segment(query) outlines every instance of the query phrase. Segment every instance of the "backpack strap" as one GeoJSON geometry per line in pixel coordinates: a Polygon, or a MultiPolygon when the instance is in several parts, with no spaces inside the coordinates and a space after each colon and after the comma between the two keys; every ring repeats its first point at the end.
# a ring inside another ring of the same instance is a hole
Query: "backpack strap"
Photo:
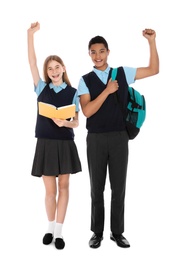
{"type": "MultiPolygon", "coordinates": [[[[118,69],[119,68],[112,68],[111,76],[112,80],[112,81],[116,80],[118,69]]],[[[116,105],[118,103],[117,99],[117,95],[114,91],[114,99],[116,105]]]]}
{"type": "MultiPolygon", "coordinates": [[[[124,114],[125,114],[122,107],[121,103],[118,96],[117,92],[114,93],[115,96],[114,97],[116,105],[119,104],[121,112],[122,112],[124,120],[125,120],[125,118],[124,114]]],[[[115,80],[117,76],[118,68],[113,68],[112,71],[111,76],[112,80],[115,80]]]]}
{"type": "Polygon", "coordinates": [[[113,68],[112,71],[111,76],[112,80],[115,80],[117,76],[118,68],[113,68]]]}

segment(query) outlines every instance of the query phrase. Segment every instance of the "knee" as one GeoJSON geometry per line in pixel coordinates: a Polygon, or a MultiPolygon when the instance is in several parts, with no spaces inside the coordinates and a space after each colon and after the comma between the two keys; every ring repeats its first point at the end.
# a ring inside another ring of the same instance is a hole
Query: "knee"
{"type": "Polygon", "coordinates": [[[60,181],[58,186],[59,192],[65,192],[69,190],[69,181],[67,180],[65,181],[60,181]]]}
{"type": "Polygon", "coordinates": [[[56,192],[46,192],[46,199],[50,201],[54,201],[56,197],[56,192]]]}

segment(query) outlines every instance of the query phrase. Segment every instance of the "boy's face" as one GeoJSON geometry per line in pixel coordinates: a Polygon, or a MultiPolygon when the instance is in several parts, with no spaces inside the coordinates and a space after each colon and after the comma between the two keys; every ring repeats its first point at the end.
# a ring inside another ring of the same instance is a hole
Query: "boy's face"
{"type": "Polygon", "coordinates": [[[100,70],[105,70],[107,67],[108,66],[107,61],[108,56],[110,51],[105,48],[104,44],[98,43],[91,45],[89,52],[89,54],[91,58],[93,63],[94,63],[95,67],[96,68],[100,70]]]}

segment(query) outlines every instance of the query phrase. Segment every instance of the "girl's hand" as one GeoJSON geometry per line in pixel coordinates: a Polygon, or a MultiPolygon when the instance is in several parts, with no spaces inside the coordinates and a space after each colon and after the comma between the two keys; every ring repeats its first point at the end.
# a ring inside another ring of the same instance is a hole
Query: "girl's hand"
{"type": "Polygon", "coordinates": [[[78,127],[79,123],[78,116],[78,111],[77,113],[76,111],[75,116],[72,120],[69,121],[69,120],[52,118],[53,122],[59,127],[75,128],[78,127]]]}
{"type": "Polygon", "coordinates": [[[36,23],[31,23],[31,27],[28,29],[28,33],[34,33],[40,29],[40,25],[39,22],[34,22],[36,23]]]}
{"type": "Polygon", "coordinates": [[[66,124],[67,120],[65,120],[53,118],[52,120],[53,120],[56,125],[60,127],[64,127],[66,124]]]}

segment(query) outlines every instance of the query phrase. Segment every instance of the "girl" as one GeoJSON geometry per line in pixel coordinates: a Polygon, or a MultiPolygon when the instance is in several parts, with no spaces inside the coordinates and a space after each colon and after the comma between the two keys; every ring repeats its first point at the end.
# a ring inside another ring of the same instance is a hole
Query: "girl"
{"type": "Polygon", "coordinates": [[[34,46],[34,33],[40,29],[40,24],[37,22],[31,24],[31,26],[28,30],[28,58],[31,72],[37,96],[38,96],[37,101],[46,102],[58,107],[74,103],[76,106],[76,112],[74,118],[65,120],[57,119],[52,119],[42,116],[37,113],[37,119],[36,123],[35,136],[37,139],[36,147],[32,170],[32,176],[42,177],[45,188],[45,204],[48,221],[48,228],[43,238],[43,244],[47,245],[51,243],[53,239],[57,249],[63,249],[65,245],[62,235],[62,230],[67,208],[69,196],[69,178],[70,174],[76,173],[81,171],[81,164],[76,146],[74,140],[74,135],[73,128],[77,128],[79,124],[78,120],[79,102],[76,89],[72,87],[67,75],[65,66],[60,57],[53,55],[46,58],[43,68],[44,77],[44,81],[40,78],[34,46]]]}

